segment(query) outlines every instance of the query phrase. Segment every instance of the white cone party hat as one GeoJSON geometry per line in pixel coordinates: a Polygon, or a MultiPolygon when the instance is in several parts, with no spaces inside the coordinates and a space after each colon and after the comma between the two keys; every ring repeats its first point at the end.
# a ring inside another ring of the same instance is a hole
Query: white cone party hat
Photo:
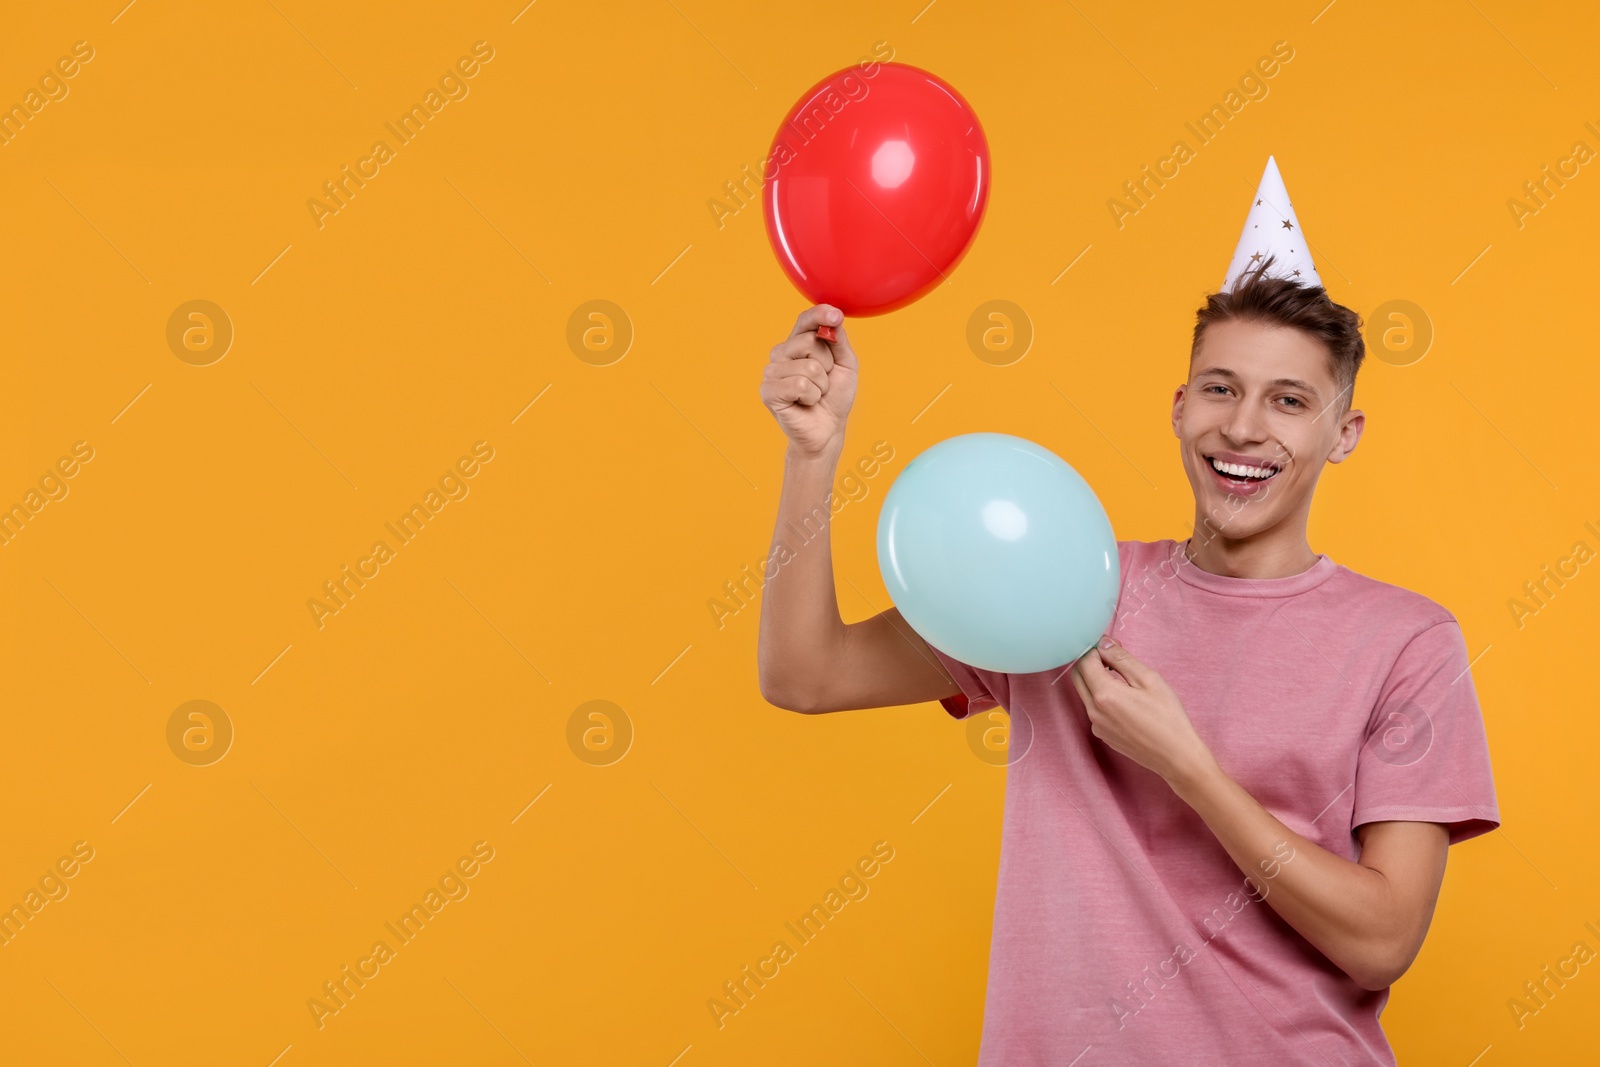
{"type": "Polygon", "coordinates": [[[1286,278],[1308,287],[1322,285],[1313,264],[1310,252],[1274,158],[1269,157],[1223,284],[1223,291],[1230,291],[1237,286],[1247,272],[1258,268],[1270,254],[1276,258],[1268,274],[1273,277],[1286,278]]]}

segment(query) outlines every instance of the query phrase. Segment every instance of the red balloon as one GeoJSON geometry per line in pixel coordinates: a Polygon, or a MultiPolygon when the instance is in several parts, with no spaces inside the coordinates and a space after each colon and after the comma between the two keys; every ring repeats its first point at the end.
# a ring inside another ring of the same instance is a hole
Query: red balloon
{"type": "Polygon", "coordinates": [[[778,130],[766,165],[763,201],[767,234],[782,268],[796,287],[814,303],[831,303],[849,316],[881,314],[910,304],[945,279],[969,249],[986,207],[991,168],[986,139],[975,113],[955,89],[933,74],[907,64],[883,62],[872,77],[854,66],[832,74],[803,95],[778,130]]]}

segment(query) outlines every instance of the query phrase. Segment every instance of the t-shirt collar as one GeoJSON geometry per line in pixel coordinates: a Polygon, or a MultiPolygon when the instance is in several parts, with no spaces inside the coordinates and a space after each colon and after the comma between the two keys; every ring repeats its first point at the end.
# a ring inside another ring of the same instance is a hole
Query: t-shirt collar
{"type": "Polygon", "coordinates": [[[1259,579],[1225,576],[1203,570],[1187,558],[1186,548],[1189,538],[1184,542],[1169,541],[1168,567],[1176,570],[1180,579],[1192,586],[1223,595],[1258,597],[1275,597],[1292,596],[1314,589],[1332,576],[1338,566],[1327,554],[1319,554],[1316,561],[1310,568],[1297,574],[1279,578],[1259,579]]]}

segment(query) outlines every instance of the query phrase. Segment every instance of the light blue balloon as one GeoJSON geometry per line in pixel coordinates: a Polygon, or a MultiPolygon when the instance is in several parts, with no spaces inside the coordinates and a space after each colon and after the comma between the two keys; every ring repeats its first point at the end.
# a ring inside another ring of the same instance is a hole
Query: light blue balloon
{"type": "Polygon", "coordinates": [[[927,448],[899,473],[884,500],[877,531],[878,565],[891,598],[909,624],[932,646],[969,665],[998,672],[1032,673],[1066,665],[1096,645],[1112,619],[1120,590],[1120,563],[1113,529],[1103,506],[1085,480],[1059,456],[1027,439],[1001,433],[972,433],[953,437],[927,448]]]}

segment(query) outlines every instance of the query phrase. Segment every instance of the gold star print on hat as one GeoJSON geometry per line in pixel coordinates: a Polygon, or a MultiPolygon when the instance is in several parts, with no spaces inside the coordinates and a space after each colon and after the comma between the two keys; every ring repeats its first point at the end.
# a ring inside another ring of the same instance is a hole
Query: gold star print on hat
{"type": "Polygon", "coordinates": [[[1289,279],[1308,287],[1322,285],[1312,262],[1310,253],[1274,158],[1269,157],[1223,284],[1223,291],[1232,291],[1248,271],[1256,270],[1269,255],[1276,257],[1269,272],[1270,276],[1289,279]]]}

